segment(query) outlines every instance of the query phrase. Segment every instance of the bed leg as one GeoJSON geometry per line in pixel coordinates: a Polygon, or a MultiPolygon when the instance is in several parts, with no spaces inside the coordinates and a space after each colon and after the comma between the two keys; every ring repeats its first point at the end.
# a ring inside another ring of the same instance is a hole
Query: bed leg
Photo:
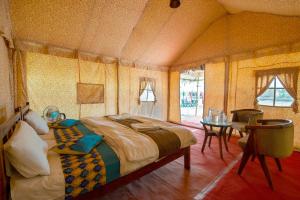
{"type": "Polygon", "coordinates": [[[185,169],[188,169],[189,171],[190,167],[190,147],[188,147],[185,149],[184,156],[184,165],[185,169]]]}

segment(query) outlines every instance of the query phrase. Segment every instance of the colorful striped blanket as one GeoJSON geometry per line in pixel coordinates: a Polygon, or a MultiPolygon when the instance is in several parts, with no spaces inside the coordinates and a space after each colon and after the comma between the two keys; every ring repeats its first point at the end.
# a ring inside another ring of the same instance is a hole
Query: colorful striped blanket
{"type": "MultiPolygon", "coordinates": [[[[60,155],[65,181],[65,199],[71,199],[77,196],[101,187],[102,186],[120,177],[120,163],[119,159],[116,154],[110,146],[103,140],[99,145],[94,148],[89,154],[81,155],[60,155]]],[[[55,138],[57,143],[62,143],[78,139],[85,135],[90,134],[96,134],[92,132],[81,123],[78,123],[77,125],[67,128],[54,127],[54,132],[55,138]]]]}

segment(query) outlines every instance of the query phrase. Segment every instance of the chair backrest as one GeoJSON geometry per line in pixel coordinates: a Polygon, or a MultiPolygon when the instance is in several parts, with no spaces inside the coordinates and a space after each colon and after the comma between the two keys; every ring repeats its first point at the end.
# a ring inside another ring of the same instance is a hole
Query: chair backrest
{"type": "Polygon", "coordinates": [[[252,133],[254,134],[255,146],[258,153],[264,155],[271,156],[276,158],[280,158],[289,156],[293,152],[294,138],[294,126],[292,120],[276,119],[267,119],[263,120],[258,120],[257,122],[263,125],[251,126],[246,126],[247,129],[251,129],[252,133]]]}
{"type": "Polygon", "coordinates": [[[255,124],[258,119],[262,119],[263,117],[263,111],[255,109],[242,109],[238,110],[234,110],[230,112],[234,114],[233,115],[232,121],[235,122],[242,122],[249,123],[249,121],[252,125],[253,123],[255,124]]]}

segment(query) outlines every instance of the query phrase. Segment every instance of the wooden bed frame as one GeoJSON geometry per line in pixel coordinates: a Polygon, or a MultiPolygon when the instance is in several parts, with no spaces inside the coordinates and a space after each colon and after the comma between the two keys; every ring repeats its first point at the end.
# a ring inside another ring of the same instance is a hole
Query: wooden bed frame
{"type": "MultiPolygon", "coordinates": [[[[181,149],[176,152],[161,159],[145,166],[127,175],[121,177],[116,180],[109,183],[101,187],[100,189],[94,190],[83,195],[80,195],[74,199],[97,199],[102,196],[110,192],[119,187],[129,183],[157,169],[177,159],[182,156],[184,156],[184,165],[185,169],[190,170],[190,146],[185,148],[181,149]]],[[[28,102],[24,108],[19,108],[15,110],[16,114],[0,126],[0,187],[0,199],[9,199],[10,193],[10,187],[9,178],[6,174],[6,162],[4,154],[3,145],[10,137],[14,129],[16,124],[19,120],[23,120],[25,115],[29,112],[29,104],[28,102]]]]}

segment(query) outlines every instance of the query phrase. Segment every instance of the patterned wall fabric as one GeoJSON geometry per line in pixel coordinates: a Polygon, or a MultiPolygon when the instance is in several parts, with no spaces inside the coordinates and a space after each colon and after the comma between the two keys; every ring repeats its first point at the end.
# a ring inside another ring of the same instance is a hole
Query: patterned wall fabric
{"type": "Polygon", "coordinates": [[[8,50],[2,37],[0,37],[0,78],[1,82],[0,87],[0,105],[4,107],[5,107],[6,113],[6,117],[10,117],[14,112],[13,105],[13,98],[12,89],[10,83],[10,78],[9,80],[10,74],[10,64],[8,56],[8,50]]]}
{"type": "MultiPolygon", "coordinates": [[[[276,68],[291,67],[300,67],[300,52],[296,53],[282,54],[272,56],[268,56],[252,59],[237,61],[231,63],[231,72],[230,77],[229,92],[228,111],[236,109],[245,108],[253,108],[253,102],[255,98],[255,70],[264,70],[276,68]]],[[[261,106],[258,107],[264,111],[264,118],[268,119],[271,118],[278,118],[289,119],[293,120],[295,127],[294,143],[295,147],[300,147],[300,122],[299,113],[295,114],[291,108],[261,106]]],[[[300,82],[298,79],[298,101],[300,98],[299,96],[300,92],[300,82]]]]}
{"type": "Polygon", "coordinates": [[[43,111],[47,106],[52,105],[57,106],[61,112],[66,113],[68,118],[79,118],[79,113],[81,117],[90,116],[103,116],[109,114],[116,114],[117,108],[117,95],[116,86],[117,75],[116,64],[106,64],[80,60],[61,57],[35,53],[27,53],[26,61],[27,67],[27,80],[29,101],[32,109],[42,114],[43,111]],[[105,88],[109,88],[109,90],[104,90],[104,103],[92,104],[84,104],[80,106],[77,102],[77,82],[95,84],[103,84],[105,88]],[[79,75],[79,69],[80,71],[80,78],[79,75]]]}

